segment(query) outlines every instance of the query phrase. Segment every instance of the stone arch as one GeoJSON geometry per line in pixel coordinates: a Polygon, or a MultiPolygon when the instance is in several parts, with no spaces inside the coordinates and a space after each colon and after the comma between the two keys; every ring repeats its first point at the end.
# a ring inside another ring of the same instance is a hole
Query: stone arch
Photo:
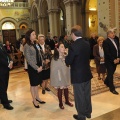
{"type": "Polygon", "coordinates": [[[57,2],[58,6],[58,7],[63,13],[63,21],[61,21],[60,25],[61,23],[61,35],[63,35],[67,34],[66,31],[66,13],[65,6],[63,2],[63,0],[58,0],[58,4],[57,2]]]}
{"type": "Polygon", "coordinates": [[[25,34],[30,27],[31,29],[30,22],[27,20],[22,20],[18,22],[19,28],[19,35],[20,37],[24,37],[25,34]],[[24,29],[20,29],[20,26],[23,24],[25,24],[27,27],[24,29]]]}
{"type": "Polygon", "coordinates": [[[37,35],[39,33],[39,29],[38,18],[38,8],[36,3],[34,2],[33,1],[32,5],[30,13],[31,13],[30,20],[31,18],[31,26],[36,32],[37,35]]]}
{"type": "Polygon", "coordinates": [[[2,30],[2,24],[8,21],[9,21],[15,24],[16,29],[18,29],[18,25],[17,21],[13,18],[9,17],[6,17],[0,20],[0,30],[2,30]]]}
{"type": "MultiPolygon", "coordinates": [[[[14,39],[18,38],[19,38],[19,30],[18,32],[19,26],[17,20],[13,18],[9,17],[6,17],[0,20],[0,34],[2,34],[2,24],[8,21],[12,22],[13,24],[14,22],[15,28],[16,38],[14,39]]],[[[16,40],[14,40],[14,41],[15,41],[16,40]]]]}

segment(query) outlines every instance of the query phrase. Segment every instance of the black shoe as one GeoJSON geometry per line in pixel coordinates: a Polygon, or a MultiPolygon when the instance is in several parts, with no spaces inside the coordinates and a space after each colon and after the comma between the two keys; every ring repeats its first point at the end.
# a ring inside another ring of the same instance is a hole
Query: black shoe
{"type": "Polygon", "coordinates": [[[78,119],[78,115],[74,114],[73,117],[73,118],[77,120],[78,119]]]}
{"type": "Polygon", "coordinates": [[[40,106],[39,105],[35,105],[33,101],[34,108],[35,107],[36,108],[40,108],[40,106]]]}
{"type": "Polygon", "coordinates": [[[113,92],[111,93],[118,95],[119,93],[115,90],[109,92],[113,92]]]}
{"type": "Polygon", "coordinates": [[[14,108],[9,104],[7,105],[3,105],[5,109],[9,110],[13,110],[14,108]]]}
{"type": "Polygon", "coordinates": [[[8,103],[12,103],[13,101],[12,100],[8,100],[8,103]]]}
{"type": "Polygon", "coordinates": [[[88,118],[91,118],[91,114],[89,114],[85,116],[88,118]]]}
{"type": "Polygon", "coordinates": [[[47,102],[43,101],[40,101],[36,99],[36,101],[37,101],[41,104],[45,104],[47,102]]]}
{"type": "Polygon", "coordinates": [[[48,87],[44,89],[47,91],[51,91],[50,90],[48,87]]]}
{"type": "Polygon", "coordinates": [[[45,90],[42,90],[42,94],[45,94],[45,90]]]}

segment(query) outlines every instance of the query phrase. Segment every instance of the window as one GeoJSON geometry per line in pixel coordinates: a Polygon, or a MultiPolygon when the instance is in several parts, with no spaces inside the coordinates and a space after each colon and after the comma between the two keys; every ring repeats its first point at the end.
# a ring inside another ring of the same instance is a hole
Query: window
{"type": "Polygon", "coordinates": [[[15,25],[11,22],[5,22],[2,26],[2,30],[11,29],[15,29],[15,25]]]}

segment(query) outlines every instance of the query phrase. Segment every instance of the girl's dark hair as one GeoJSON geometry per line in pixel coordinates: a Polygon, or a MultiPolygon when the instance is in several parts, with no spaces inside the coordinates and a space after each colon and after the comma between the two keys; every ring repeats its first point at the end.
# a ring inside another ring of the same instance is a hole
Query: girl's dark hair
{"type": "Polygon", "coordinates": [[[35,30],[31,29],[30,29],[26,32],[25,36],[26,42],[28,45],[32,45],[30,38],[31,33],[35,30]]]}
{"type": "Polygon", "coordinates": [[[59,42],[57,46],[56,46],[54,50],[54,54],[53,57],[55,61],[56,59],[56,62],[59,58],[59,53],[57,49],[57,47],[58,49],[60,45],[64,43],[60,42],[59,42]]]}

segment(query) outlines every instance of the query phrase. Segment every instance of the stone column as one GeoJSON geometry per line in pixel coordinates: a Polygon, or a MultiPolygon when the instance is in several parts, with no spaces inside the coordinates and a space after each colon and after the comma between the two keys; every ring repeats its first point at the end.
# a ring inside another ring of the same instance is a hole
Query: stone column
{"type": "Polygon", "coordinates": [[[66,12],[66,25],[67,29],[66,27],[67,31],[67,35],[70,35],[71,31],[70,33],[72,26],[73,26],[77,24],[78,24],[77,21],[77,16],[79,16],[79,14],[77,14],[77,2],[78,4],[79,0],[73,0],[75,1],[71,0],[64,0],[63,3],[64,1],[66,12]]]}
{"type": "Polygon", "coordinates": [[[76,2],[73,2],[73,25],[75,25],[79,23],[77,22],[79,18],[79,13],[77,7],[79,6],[77,5],[78,1],[74,1],[76,2]]]}
{"type": "Polygon", "coordinates": [[[84,23],[85,28],[84,31],[85,29],[84,34],[86,37],[89,37],[89,10],[88,10],[86,11],[85,12],[85,20],[84,18],[85,22],[85,25],[84,23]]]}
{"type": "Polygon", "coordinates": [[[42,20],[40,15],[39,14],[38,19],[39,29],[39,33],[43,34],[42,27],[42,20]]]}
{"type": "Polygon", "coordinates": [[[39,15],[38,19],[39,25],[39,33],[44,34],[46,36],[48,32],[48,21],[47,16],[43,15],[39,15]]]}
{"type": "Polygon", "coordinates": [[[50,31],[50,32],[52,35],[52,36],[56,35],[54,36],[60,36],[60,10],[58,9],[52,9],[48,10],[49,17],[50,31]]]}

